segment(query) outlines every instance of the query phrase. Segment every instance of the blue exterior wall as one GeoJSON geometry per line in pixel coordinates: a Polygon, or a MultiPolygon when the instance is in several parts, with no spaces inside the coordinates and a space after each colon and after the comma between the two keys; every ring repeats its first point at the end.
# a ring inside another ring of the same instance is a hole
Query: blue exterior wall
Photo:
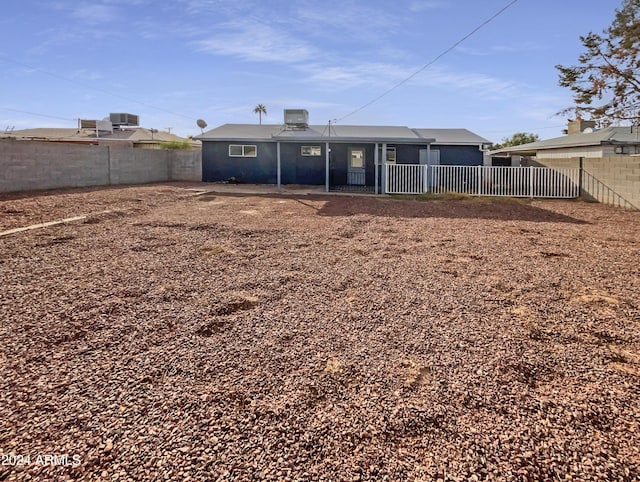
{"type": "Polygon", "coordinates": [[[281,172],[283,184],[321,185],[325,183],[325,169],[326,165],[325,154],[326,152],[325,143],[306,142],[308,143],[281,143],[281,172]],[[321,146],[321,156],[303,156],[301,153],[302,146],[321,146]]]}
{"type": "Polygon", "coordinates": [[[440,150],[440,165],[459,165],[465,166],[483,165],[483,154],[477,145],[466,146],[444,145],[435,144],[431,146],[431,150],[440,150]]]}
{"type": "MultiPolygon", "coordinates": [[[[239,142],[204,141],[202,151],[203,181],[208,182],[223,181],[232,177],[242,183],[271,184],[277,183],[277,144],[273,142],[264,142],[260,143],[248,142],[243,143],[257,146],[257,157],[229,157],[228,152],[230,144],[243,144],[239,142]]],[[[325,183],[325,143],[303,143],[297,144],[281,143],[281,183],[286,184],[294,184],[319,185],[325,183]],[[321,156],[302,156],[300,148],[304,145],[321,145],[321,156]]]]}
{"type": "Polygon", "coordinates": [[[419,164],[420,162],[419,153],[420,149],[427,149],[427,145],[397,145],[389,144],[388,146],[396,148],[396,154],[397,164],[419,164]]]}
{"type": "Polygon", "coordinates": [[[204,141],[202,149],[202,158],[203,182],[223,181],[233,177],[242,183],[275,184],[277,180],[277,160],[276,143],[264,143],[245,142],[244,144],[257,145],[257,157],[229,157],[229,144],[243,144],[239,142],[210,142],[204,141]]]}
{"type": "MultiPolygon", "coordinates": [[[[223,181],[233,177],[242,183],[273,184],[277,183],[277,151],[276,142],[244,142],[244,144],[257,145],[257,157],[229,157],[228,152],[230,144],[242,144],[242,142],[204,141],[202,151],[202,179],[206,182],[223,181]]],[[[281,142],[281,183],[288,184],[321,185],[325,183],[325,160],[326,150],[324,142],[285,143],[281,142]],[[321,146],[321,156],[302,156],[300,148],[304,146],[321,146]]],[[[375,143],[331,143],[330,148],[330,185],[347,185],[348,150],[352,147],[365,148],[366,185],[373,186],[375,182],[374,159],[375,143]]],[[[440,165],[483,165],[483,154],[477,146],[432,145],[431,149],[440,151],[440,165]]],[[[397,163],[419,164],[419,149],[426,149],[427,145],[421,144],[409,145],[388,143],[396,148],[397,163]]]]}

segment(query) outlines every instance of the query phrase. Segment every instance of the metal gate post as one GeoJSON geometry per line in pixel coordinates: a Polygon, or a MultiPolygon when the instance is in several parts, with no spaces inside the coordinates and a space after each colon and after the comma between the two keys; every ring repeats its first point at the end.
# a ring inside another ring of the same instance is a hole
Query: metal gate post
{"type": "Polygon", "coordinates": [[[533,172],[534,167],[530,165],[529,168],[529,192],[530,198],[534,198],[534,185],[533,172]]]}

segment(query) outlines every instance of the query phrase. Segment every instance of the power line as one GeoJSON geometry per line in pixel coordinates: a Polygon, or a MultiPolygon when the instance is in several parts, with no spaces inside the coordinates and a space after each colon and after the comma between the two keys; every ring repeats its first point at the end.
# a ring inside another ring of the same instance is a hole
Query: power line
{"type": "Polygon", "coordinates": [[[102,89],[96,88],[88,84],[59,75],[41,68],[35,67],[7,57],[3,54],[0,54],[0,59],[32,70],[49,76],[87,88],[94,92],[99,92],[147,107],[190,120],[195,120],[195,118],[178,113],[131,98],[112,92],[102,89]]]}
{"type": "Polygon", "coordinates": [[[519,0],[512,0],[497,12],[475,28],[469,33],[460,39],[412,74],[400,81],[384,92],[365,104],[351,112],[339,118],[338,122],[368,107],[387,95],[412,79],[432,65],[454,49],[481,29],[499,16],[519,0]]]}
{"type": "Polygon", "coordinates": [[[76,121],[77,119],[66,118],[62,117],[45,114],[36,113],[28,111],[21,110],[4,107],[0,107],[0,109],[8,111],[26,114],[36,116],[55,119],[59,120],[70,121],[76,121]]]}

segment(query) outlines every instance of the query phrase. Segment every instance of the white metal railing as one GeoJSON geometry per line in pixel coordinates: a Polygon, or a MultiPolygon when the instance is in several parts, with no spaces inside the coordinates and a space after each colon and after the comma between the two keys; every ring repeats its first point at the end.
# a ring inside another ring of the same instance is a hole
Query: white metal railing
{"type": "Polygon", "coordinates": [[[429,192],[436,193],[455,192],[478,196],[498,196],[552,198],[577,198],[580,194],[580,168],[476,166],[435,166],[399,164],[392,165],[388,164],[385,171],[385,192],[391,194],[416,194],[429,192]]]}
{"type": "Polygon", "coordinates": [[[405,164],[386,164],[385,181],[385,192],[391,194],[420,194],[424,193],[427,186],[425,181],[427,173],[425,165],[405,164]]]}

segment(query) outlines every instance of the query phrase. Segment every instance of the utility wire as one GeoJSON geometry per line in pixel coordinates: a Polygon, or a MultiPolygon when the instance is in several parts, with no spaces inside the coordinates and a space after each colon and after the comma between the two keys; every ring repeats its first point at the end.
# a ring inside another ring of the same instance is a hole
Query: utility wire
{"type": "Polygon", "coordinates": [[[68,82],[87,88],[94,92],[99,92],[147,107],[190,120],[194,120],[194,117],[184,115],[131,98],[112,92],[94,87],[85,83],[74,80],[37,67],[32,66],[10,58],[0,53],[0,59],[32,70],[68,82]]]}
{"type": "Polygon", "coordinates": [[[70,121],[75,121],[78,119],[73,119],[56,116],[44,114],[37,113],[21,110],[4,107],[0,107],[0,109],[8,111],[27,114],[35,116],[50,118],[59,120],[70,121]]]}
{"type": "Polygon", "coordinates": [[[483,22],[462,38],[453,44],[419,69],[410,75],[394,85],[384,92],[365,104],[351,112],[337,119],[339,121],[351,116],[360,111],[368,107],[389,94],[412,79],[432,65],[476,33],[485,26],[491,22],[513,5],[519,1],[517,0],[512,0],[506,5],[493,15],[483,22]]]}

